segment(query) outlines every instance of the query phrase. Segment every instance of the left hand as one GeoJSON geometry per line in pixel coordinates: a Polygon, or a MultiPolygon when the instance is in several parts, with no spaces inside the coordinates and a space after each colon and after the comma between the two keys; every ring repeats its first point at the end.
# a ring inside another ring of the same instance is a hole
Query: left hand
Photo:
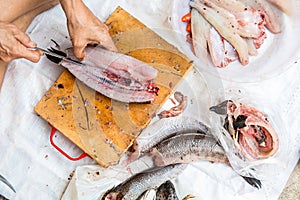
{"type": "Polygon", "coordinates": [[[97,18],[82,1],[76,1],[78,2],[75,9],[71,10],[73,14],[67,14],[67,22],[69,34],[71,38],[74,50],[74,54],[78,59],[83,60],[85,56],[85,47],[90,44],[97,45],[101,45],[109,50],[114,51],[118,51],[114,44],[110,36],[108,31],[108,27],[97,18]]]}

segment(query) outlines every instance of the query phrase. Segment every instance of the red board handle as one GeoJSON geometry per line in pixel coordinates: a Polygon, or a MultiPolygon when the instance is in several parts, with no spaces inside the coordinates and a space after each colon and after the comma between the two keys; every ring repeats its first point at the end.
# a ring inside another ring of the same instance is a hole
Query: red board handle
{"type": "Polygon", "coordinates": [[[50,125],[52,128],[50,135],[50,142],[53,147],[63,155],[70,160],[75,161],[81,160],[82,159],[87,156],[88,156],[87,154],[83,152],[79,157],[75,157],[75,158],[70,156],[54,143],[53,138],[57,130],[56,128],[51,125],[50,125]]]}

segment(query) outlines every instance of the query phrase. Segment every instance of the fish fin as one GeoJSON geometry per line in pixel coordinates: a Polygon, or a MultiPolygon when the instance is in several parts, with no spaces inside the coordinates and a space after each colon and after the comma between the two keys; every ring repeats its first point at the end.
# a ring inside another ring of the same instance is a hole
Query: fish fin
{"type": "Polygon", "coordinates": [[[209,110],[221,115],[226,115],[227,113],[227,105],[228,101],[229,101],[231,100],[226,100],[221,103],[215,106],[210,107],[209,110]]]}
{"type": "Polygon", "coordinates": [[[153,160],[153,161],[156,167],[157,166],[164,166],[165,164],[164,159],[163,161],[163,157],[159,151],[154,147],[151,151],[149,155],[150,155],[153,160]]]}
{"type": "MultiPolygon", "coordinates": [[[[67,55],[65,52],[61,51],[58,50],[52,47],[48,48],[47,50],[53,53],[61,56],[66,57],[67,55]]],[[[57,64],[59,64],[62,60],[63,59],[47,54],[46,53],[46,57],[51,61],[57,64]]]]}
{"type": "Polygon", "coordinates": [[[46,54],[46,57],[51,61],[57,64],[59,64],[62,60],[63,59],[57,58],[57,57],[46,54]]]}
{"type": "Polygon", "coordinates": [[[62,56],[65,57],[67,57],[67,54],[64,52],[56,49],[52,47],[48,48],[49,51],[62,56]]]}
{"type": "Polygon", "coordinates": [[[258,189],[261,189],[262,185],[261,181],[260,180],[253,177],[242,176],[243,179],[252,186],[258,189]]]}
{"type": "Polygon", "coordinates": [[[191,194],[189,194],[185,196],[182,200],[186,200],[190,199],[195,198],[195,196],[191,194]]]}

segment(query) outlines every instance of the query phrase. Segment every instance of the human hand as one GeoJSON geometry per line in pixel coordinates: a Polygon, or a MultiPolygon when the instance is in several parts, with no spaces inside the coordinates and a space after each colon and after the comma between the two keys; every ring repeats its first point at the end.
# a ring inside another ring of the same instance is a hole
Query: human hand
{"type": "Polygon", "coordinates": [[[29,60],[33,62],[38,62],[42,54],[43,53],[38,50],[30,50],[29,48],[37,47],[35,43],[31,41],[30,37],[19,29],[18,28],[18,27],[12,24],[3,22],[0,22],[0,60],[4,61],[5,62],[9,62],[14,59],[19,58],[24,58],[29,60]]]}
{"type": "Polygon", "coordinates": [[[62,5],[67,17],[67,21],[68,29],[72,42],[74,51],[74,55],[81,60],[85,58],[85,52],[84,50],[86,46],[90,44],[95,45],[101,45],[106,48],[112,51],[118,51],[114,44],[110,36],[108,31],[108,27],[99,20],[89,9],[82,1],[76,1],[76,7],[70,8],[72,6],[64,6],[63,1],[61,1],[62,5]]]}

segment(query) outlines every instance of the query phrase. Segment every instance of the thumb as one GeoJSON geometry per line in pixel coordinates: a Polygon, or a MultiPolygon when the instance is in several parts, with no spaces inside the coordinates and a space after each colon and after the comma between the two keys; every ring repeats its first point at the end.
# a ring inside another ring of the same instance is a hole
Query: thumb
{"type": "Polygon", "coordinates": [[[83,60],[84,59],[86,54],[85,51],[85,46],[74,46],[74,52],[75,58],[76,56],[79,60],[83,60]]]}

